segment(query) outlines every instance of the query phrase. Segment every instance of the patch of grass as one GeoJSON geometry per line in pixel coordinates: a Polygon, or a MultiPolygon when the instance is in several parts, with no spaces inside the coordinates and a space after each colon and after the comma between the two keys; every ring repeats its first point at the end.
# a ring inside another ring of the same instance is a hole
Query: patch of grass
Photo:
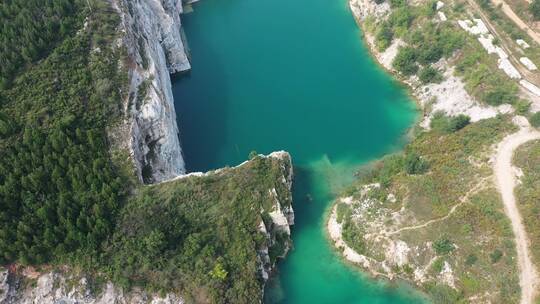
{"type": "Polygon", "coordinates": [[[513,162],[515,166],[522,169],[524,175],[520,178],[521,182],[515,190],[519,211],[522,216],[525,227],[530,240],[530,250],[536,265],[540,265],[540,221],[537,220],[540,218],[540,141],[537,140],[526,144],[519,148],[514,156],[513,162]]]}

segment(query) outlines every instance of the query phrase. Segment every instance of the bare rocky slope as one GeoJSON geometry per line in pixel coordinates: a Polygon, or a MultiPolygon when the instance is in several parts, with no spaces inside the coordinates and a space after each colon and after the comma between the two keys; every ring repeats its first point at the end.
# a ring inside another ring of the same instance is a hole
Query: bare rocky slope
{"type": "Polygon", "coordinates": [[[113,5],[122,18],[121,30],[123,34],[121,44],[126,47],[128,55],[129,96],[125,103],[126,118],[121,130],[114,130],[115,136],[119,138],[123,148],[129,149],[134,161],[139,178],[146,183],[160,182],[185,173],[185,169],[175,111],[170,74],[190,70],[190,65],[183,38],[180,16],[182,12],[182,0],[156,0],[140,1],[114,0],[113,5]]]}

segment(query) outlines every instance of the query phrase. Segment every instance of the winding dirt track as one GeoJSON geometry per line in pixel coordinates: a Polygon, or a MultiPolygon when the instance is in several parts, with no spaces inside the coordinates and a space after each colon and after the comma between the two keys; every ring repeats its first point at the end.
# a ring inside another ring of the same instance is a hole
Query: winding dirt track
{"type": "Polygon", "coordinates": [[[532,130],[529,128],[524,128],[519,131],[504,138],[502,142],[499,144],[494,165],[494,170],[497,187],[501,193],[504,205],[505,212],[511,221],[512,228],[515,236],[521,291],[522,291],[520,304],[533,304],[534,298],[539,281],[538,274],[531,259],[529,249],[529,241],[518,210],[514,193],[514,189],[516,182],[515,175],[512,164],[512,158],[515,150],[521,145],[531,140],[540,139],[540,132],[532,130]]]}
{"type": "Polygon", "coordinates": [[[492,0],[496,7],[500,5],[502,10],[505,15],[515,23],[518,27],[526,32],[532,40],[533,39],[536,43],[540,44],[540,34],[535,31],[515,13],[509,5],[503,0],[492,0]]]}

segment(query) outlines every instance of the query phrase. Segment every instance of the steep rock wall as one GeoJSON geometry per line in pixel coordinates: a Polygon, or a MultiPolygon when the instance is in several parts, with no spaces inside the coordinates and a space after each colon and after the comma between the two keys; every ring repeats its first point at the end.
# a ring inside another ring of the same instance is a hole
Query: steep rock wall
{"type": "Polygon", "coordinates": [[[129,150],[135,163],[139,178],[146,183],[153,183],[163,181],[185,173],[185,168],[179,138],[179,132],[176,119],[170,74],[190,70],[190,65],[182,36],[182,30],[180,16],[182,12],[182,0],[114,0],[113,5],[122,18],[121,29],[123,35],[120,44],[126,47],[128,55],[127,65],[129,81],[129,96],[125,103],[126,118],[123,135],[130,140],[124,144],[129,150]]]}
{"type": "Polygon", "coordinates": [[[30,304],[34,303],[47,304],[53,304],[62,303],[69,304],[73,303],[82,304],[108,304],[112,303],[123,304],[141,304],[145,303],[156,304],[183,304],[184,300],[180,297],[174,294],[166,294],[164,297],[156,294],[149,294],[140,290],[135,290],[125,293],[119,288],[110,283],[100,287],[100,291],[96,291],[95,286],[91,286],[88,281],[84,276],[74,275],[68,271],[62,272],[47,272],[43,274],[31,273],[23,270],[23,274],[19,274],[12,271],[0,269],[0,304],[30,304]]]}

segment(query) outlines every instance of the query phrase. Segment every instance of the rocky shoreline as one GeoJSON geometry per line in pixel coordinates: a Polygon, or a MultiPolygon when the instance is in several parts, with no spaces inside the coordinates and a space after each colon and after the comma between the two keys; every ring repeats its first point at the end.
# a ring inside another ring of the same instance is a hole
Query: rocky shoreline
{"type": "Polygon", "coordinates": [[[415,100],[423,115],[419,120],[420,127],[428,128],[434,113],[441,111],[452,117],[461,114],[469,116],[472,122],[494,117],[500,114],[505,114],[513,112],[511,105],[503,105],[496,107],[481,104],[470,95],[465,89],[465,85],[461,78],[454,75],[454,68],[449,64],[449,60],[442,59],[433,66],[442,71],[444,79],[441,83],[422,84],[417,76],[405,77],[400,76],[392,66],[392,62],[398,52],[399,47],[406,45],[401,39],[397,38],[382,52],[378,51],[375,45],[375,37],[365,28],[365,22],[368,17],[373,17],[379,21],[388,18],[390,11],[390,5],[387,1],[377,4],[371,0],[349,0],[349,7],[357,24],[362,30],[363,40],[370,53],[378,64],[397,79],[408,87],[413,100],[415,100]]]}

